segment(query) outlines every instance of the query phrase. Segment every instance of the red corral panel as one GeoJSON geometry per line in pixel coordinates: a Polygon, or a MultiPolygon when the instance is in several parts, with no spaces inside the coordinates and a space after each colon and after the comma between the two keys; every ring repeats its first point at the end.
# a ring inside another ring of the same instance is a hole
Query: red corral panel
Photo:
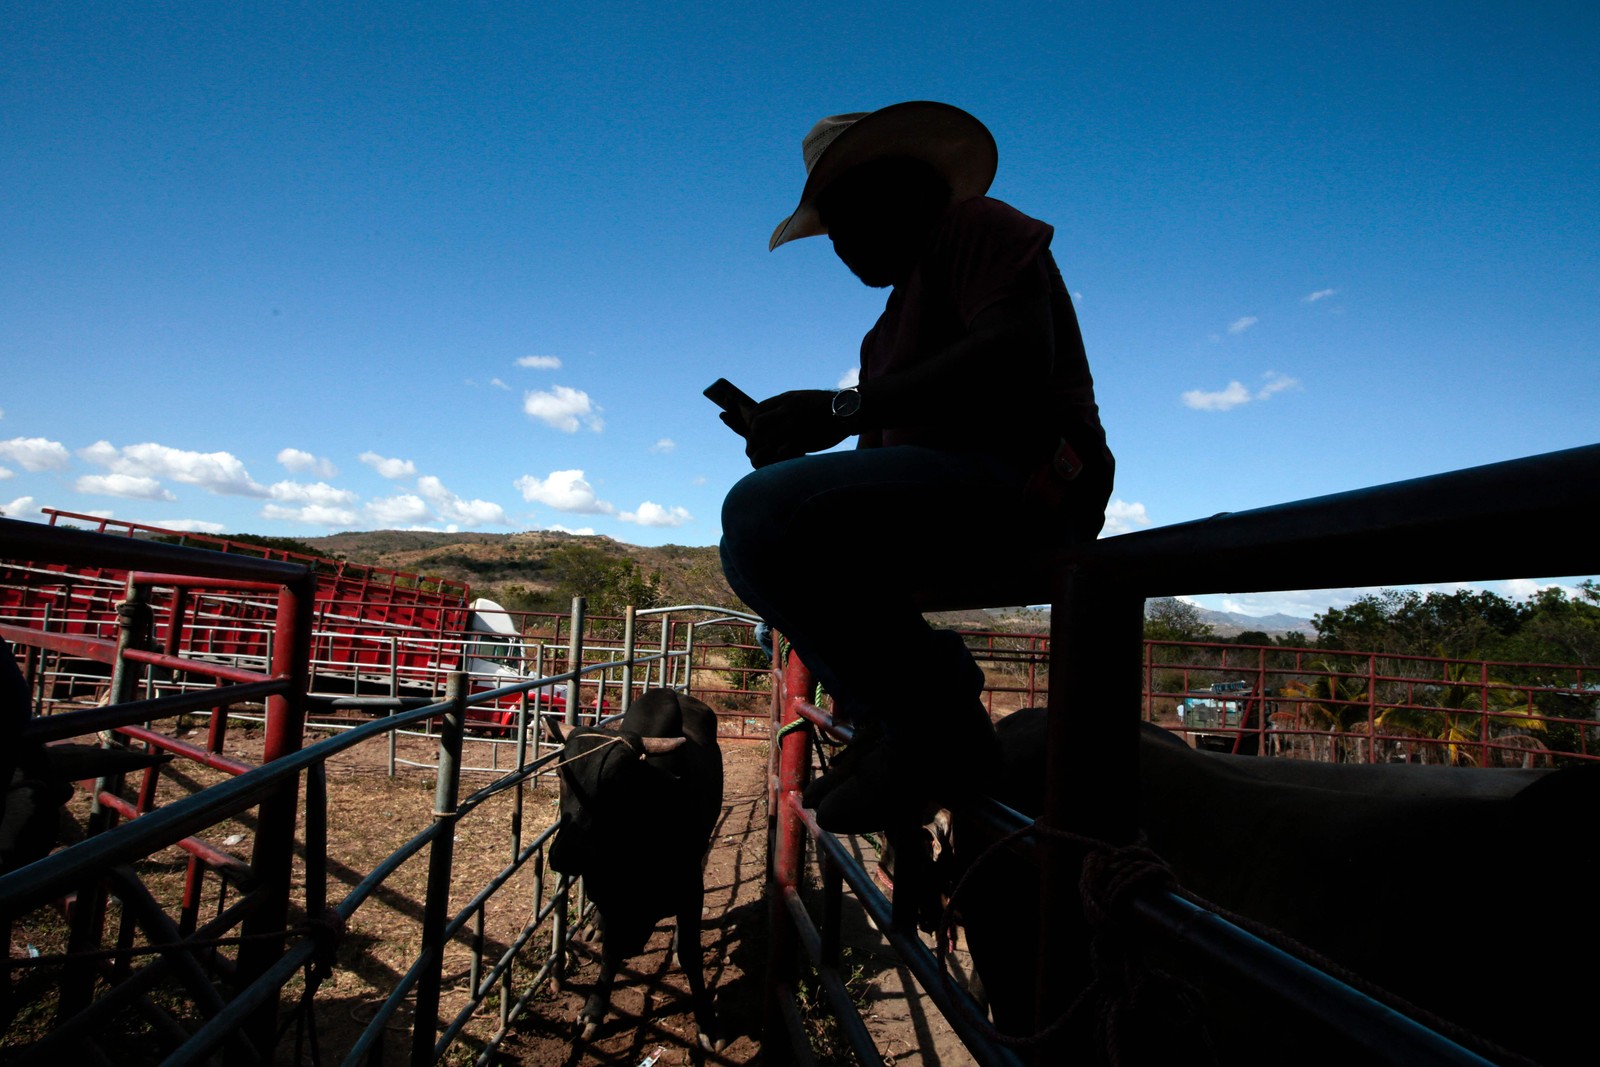
{"type": "MultiPolygon", "coordinates": [[[[171,539],[189,546],[305,564],[316,573],[315,628],[321,634],[315,654],[319,667],[336,673],[368,667],[389,670],[391,655],[400,670],[454,670],[461,657],[460,639],[469,626],[467,583],[291,552],[205,535],[45,508],[50,521],[125,536],[171,539]]],[[[128,573],[120,570],[9,560],[0,562],[0,620],[59,633],[115,639],[117,603],[123,599],[128,573]]],[[[212,657],[266,657],[275,604],[251,593],[195,592],[181,610],[179,650],[212,657]]],[[[172,648],[166,632],[171,624],[170,594],[158,588],[155,594],[157,640],[172,648]]]]}

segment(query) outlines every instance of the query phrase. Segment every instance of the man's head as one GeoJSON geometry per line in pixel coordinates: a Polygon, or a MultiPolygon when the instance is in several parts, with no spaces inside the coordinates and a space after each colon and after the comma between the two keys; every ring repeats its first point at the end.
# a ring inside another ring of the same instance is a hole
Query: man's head
{"type": "Polygon", "coordinates": [[[950,183],[935,167],[919,159],[893,155],[861,164],[841,174],[817,196],[817,211],[837,255],[865,285],[883,288],[903,281],[919,259],[938,220],[951,201],[950,183]]]}
{"type": "MultiPolygon", "coordinates": [[[[920,192],[926,185],[907,165],[914,162],[929,168],[945,182],[945,204],[986,192],[997,168],[997,150],[992,135],[975,117],[952,105],[917,100],[867,112],[831,116],[818,122],[801,142],[808,177],[798,207],[773,232],[769,249],[798,238],[829,232],[818,204],[837,182],[868,164],[893,161],[888,173],[871,171],[852,180],[873,187],[867,191],[877,196],[892,179],[913,181],[920,192]]],[[[840,211],[839,197],[834,198],[835,213],[840,211]]]]}

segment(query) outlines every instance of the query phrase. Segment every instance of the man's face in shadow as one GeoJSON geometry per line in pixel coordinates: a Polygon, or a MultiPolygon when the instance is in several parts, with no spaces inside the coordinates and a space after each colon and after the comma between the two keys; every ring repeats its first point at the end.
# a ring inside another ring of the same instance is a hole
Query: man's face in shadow
{"type": "Polygon", "coordinates": [[[930,165],[914,159],[891,158],[868,162],[845,172],[832,182],[818,199],[818,209],[838,258],[866,285],[879,288],[895,285],[905,280],[922,254],[950,195],[947,183],[930,165]]]}

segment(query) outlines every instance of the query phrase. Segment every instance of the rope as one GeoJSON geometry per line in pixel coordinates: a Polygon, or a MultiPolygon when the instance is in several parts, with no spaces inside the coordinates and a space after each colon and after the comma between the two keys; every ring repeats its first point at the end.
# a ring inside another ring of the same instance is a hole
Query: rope
{"type": "Polygon", "coordinates": [[[974,1012],[966,998],[952,997],[965,1018],[990,1040],[1008,1047],[1030,1049],[1050,1041],[1091,1003],[1097,1008],[1097,1028],[1111,1067],[1122,1064],[1123,1039],[1134,1019],[1155,1020],[1177,1008],[1181,1028],[1192,1031],[1204,1048],[1206,1061],[1218,1062],[1199,1012],[1199,990],[1184,980],[1158,968],[1141,968],[1139,953],[1125,951],[1127,938],[1119,932],[1119,920],[1134,897],[1152,889],[1169,891],[1243,929],[1373,999],[1469,1049],[1509,1067],[1540,1067],[1536,1062],[1504,1048],[1373,983],[1278,930],[1222,907],[1180,885],[1166,862],[1140,839],[1129,846],[1116,846],[1094,838],[1035,823],[998,838],[969,865],[958,880],[942,913],[935,954],[947,987],[956,986],[946,962],[958,898],[975,872],[1004,848],[1032,832],[1086,850],[1079,891],[1090,940],[1091,982],[1058,1019],[1029,1036],[1008,1035],[974,1012]],[[1152,1010],[1141,1005],[1164,993],[1171,1001],[1152,1010]]]}
{"type": "MultiPolygon", "coordinates": [[[[548,766],[545,770],[553,770],[570,763],[592,756],[609,745],[625,743],[626,739],[620,736],[612,736],[584,752],[572,757],[558,761],[548,766]]],[[[640,759],[645,757],[642,753],[640,759]]]]}
{"type": "Polygon", "coordinates": [[[1177,884],[1165,862],[1141,842],[1119,847],[1091,838],[1035,824],[1002,836],[985,849],[960,877],[941,916],[936,955],[946,985],[955,986],[946,962],[957,903],[970,878],[1005,847],[1025,835],[1036,832],[1088,850],[1078,888],[1089,930],[1091,981],[1057,1019],[1029,1036],[1007,1034],[974,1012],[964,997],[952,997],[968,1021],[992,1042],[1016,1049],[1034,1049],[1054,1039],[1063,1029],[1079,1021],[1086,1010],[1093,1008],[1099,1044],[1112,1067],[1122,1064],[1125,1035],[1149,1032],[1158,1019],[1167,1027],[1194,1031],[1195,1040],[1206,1052],[1205,1061],[1216,1062],[1196,1009],[1197,992],[1177,977],[1156,969],[1141,967],[1139,954],[1131,950],[1117,920],[1134,896],[1152,887],[1171,888],[1177,884]],[[1178,1008],[1176,1021],[1171,1021],[1173,1006],[1178,1008]]]}

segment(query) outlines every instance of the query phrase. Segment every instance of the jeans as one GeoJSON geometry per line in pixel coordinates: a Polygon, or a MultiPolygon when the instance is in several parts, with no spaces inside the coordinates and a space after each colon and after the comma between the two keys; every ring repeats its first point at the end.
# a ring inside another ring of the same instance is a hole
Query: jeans
{"type": "Polygon", "coordinates": [[[723,505],[721,554],[725,574],[734,592],[789,640],[844,713],[857,721],[878,717],[891,736],[905,736],[924,723],[937,726],[971,703],[982,689],[983,676],[958,638],[930,629],[915,604],[913,592],[936,587],[939,574],[997,569],[1043,543],[1050,528],[1023,496],[1024,477],[999,459],[909,446],[817,454],[777,463],[748,474],[731,489],[723,505]]]}

